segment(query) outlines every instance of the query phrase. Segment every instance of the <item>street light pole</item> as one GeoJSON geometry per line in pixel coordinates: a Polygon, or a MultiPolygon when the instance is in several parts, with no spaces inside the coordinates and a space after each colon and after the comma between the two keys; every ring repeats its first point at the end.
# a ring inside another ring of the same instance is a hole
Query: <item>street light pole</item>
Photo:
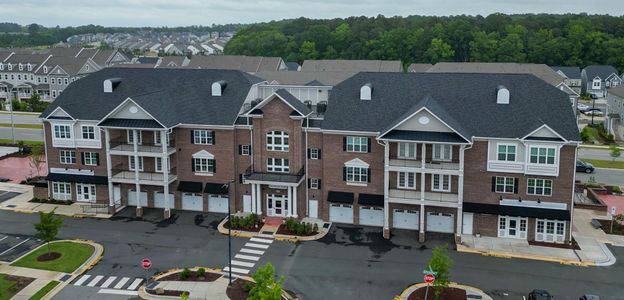
{"type": "Polygon", "coordinates": [[[9,99],[7,104],[8,104],[10,115],[11,131],[13,144],[16,144],[15,134],[15,130],[13,114],[13,103],[12,99],[9,99]]]}
{"type": "Polygon", "coordinates": [[[231,184],[235,181],[231,180],[223,186],[228,188],[228,272],[229,282],[228,286],[231,286],[232,282],[232,266],[231,261],[232,263],[231,254],[231,229],[232,225],[231,220],[231,196],[232,195],[231,190],[231,184]]]}
{"type": "Polygon", "coordinates": [[[592,104],[591,119],[592,128],[594,125],[594,119],[595,109],[594,111],[595,107],[595,99],[596,98],[592,97],[592,104]]]}

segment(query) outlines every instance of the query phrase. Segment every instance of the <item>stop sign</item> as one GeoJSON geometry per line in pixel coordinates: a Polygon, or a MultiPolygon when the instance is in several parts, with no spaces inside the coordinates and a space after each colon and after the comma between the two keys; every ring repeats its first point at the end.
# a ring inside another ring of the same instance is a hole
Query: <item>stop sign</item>
{"type": "Polygon", "coordinates": [[[431,274],[425,274],[424,277],[424,281],[429,284],[433,283],[435,280],[435,275],[431,274]]]}
{"type": "Polygon", "coordinates": [[[142,267],[145,269],[150,269],[152,265],[152,264],[151,260],[147,259],[143,259],[142,262],[142,267]]]}

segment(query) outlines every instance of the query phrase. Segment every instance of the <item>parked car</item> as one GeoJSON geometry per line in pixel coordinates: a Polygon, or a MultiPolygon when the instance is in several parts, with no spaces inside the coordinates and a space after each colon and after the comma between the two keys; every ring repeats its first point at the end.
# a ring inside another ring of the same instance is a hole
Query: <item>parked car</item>
{"type": "Polygon", "coordinates": [[[595,108],[591,108],[581,112],[587,115],[602,116],[603,114],[603,112],[599,109],[595,108]]]}
{"type": "Polygon", "coordinates": [[[549,294],[550,293],[544,290],[533,290],[528,296],[528,300],[552,300],[555,298],[549,294]]]}
{"type": "Polygon", "coordinates": [[[598,99],[598,96],[594,94],[590,94],[590,98],[593,99],[598,99]]]}
{"type": "Polygon", "coordinates": [[[594,295],[586,294],[579,298],[579,300],[600,300],[600,297],[596,295],[594,295]]]}
{"type": "Polygon", "coordinates": [[[591,163],[585,162],[581,160],[577,160],[576,163],[576,172],[580,172],[591,173],[594,171],[594,167],[591,163]]]}
{"type": "Polygon", "coordinates": [[[587,110],[591,108],[587,105],[580,103],[577,105],[577,109],[582,112],[587,110]]]}

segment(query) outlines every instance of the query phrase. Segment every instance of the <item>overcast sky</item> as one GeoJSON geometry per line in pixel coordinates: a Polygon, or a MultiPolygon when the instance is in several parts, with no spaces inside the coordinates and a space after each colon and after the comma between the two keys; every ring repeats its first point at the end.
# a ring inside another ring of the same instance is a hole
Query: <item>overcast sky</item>
{"type": "Polygon", "coordinates": [[[386,16],[479,14],[486,15],[494,12],[513,13],[575,13],[586,12],[592,14],[624,14],[624,1],[618,0],[459,0],[341,0],[149,0],[2,0],[0,4],[1,15],[0,20],[22,24],[36,23],[47,26],[72,26],[88,24],[94,24],[106,26],[158,26],[203,25],[234,23],[246,23],[295,18],[302,16],[310,18],[330,18],[365,15],[370,16],[381,14],[386,16]]]}

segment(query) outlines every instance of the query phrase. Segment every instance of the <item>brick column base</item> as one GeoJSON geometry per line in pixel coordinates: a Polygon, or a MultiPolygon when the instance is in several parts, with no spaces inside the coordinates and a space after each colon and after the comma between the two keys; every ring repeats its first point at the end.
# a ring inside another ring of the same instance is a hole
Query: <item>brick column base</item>
{"type": "Polygon", "coordinates": [[[137,207],[136,210],[136,217],[142,217],[143,215],[143,208],[141,207],[137,207]]]}
{"type": "Polygon", "coordinates": [[[455,243],[457,244],[461,244],[462,236],[460,235],[455,235],[455,243]]]}
{"type": "Polygon", "coordinates": [[[390,229],[388,228],[384,228],[383,231],[383,237],[386,239],[390,239],[391,233],[390,234],[390,229]]]}
{"type": "Polygon", "coordinates": [[[108,213],[112,215],[113,214],[115,213],[115,206],[108,206],[108,213]]]}
{"type": "Polygon", "coordinates": [[[171,216],[171,210],[169,209],[164,209],[164,214],[163,218],[166,219],[170,218],[171,216]]]}
{"type": "Polygon", "coordinates": [[[419,232],[419,234],[418,241],[420,242],[424,242],[425,240],[425,232],[419,232]]]}

